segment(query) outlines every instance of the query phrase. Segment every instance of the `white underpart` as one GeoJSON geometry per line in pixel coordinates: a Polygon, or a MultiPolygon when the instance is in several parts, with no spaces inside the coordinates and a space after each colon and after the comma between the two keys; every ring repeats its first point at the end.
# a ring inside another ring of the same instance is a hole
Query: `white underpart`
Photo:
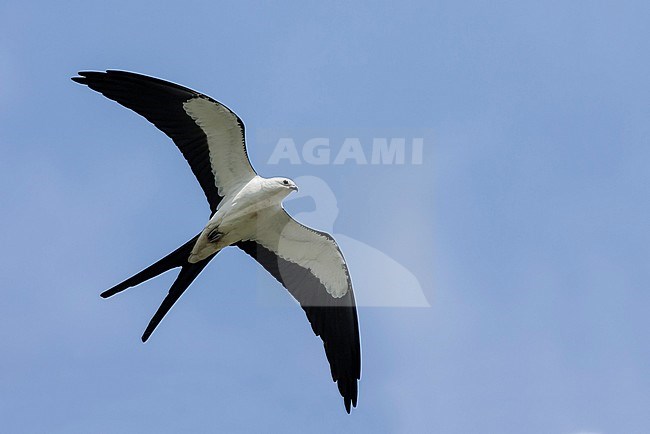
{"type": "Polygon", "coordinates": [[[205,226],[196,243],[189,257],[189,262],[195,263],[206,258],[210,255],[229,245],[245,239],[251,239],[257,229],[258,222],[256,214],[263,209],[279,203],[289,191],[281,191],[284,195],[278,196],[264,188],[267,180],[256,175],[251,180],[228,193],[222,200],[216,212],[205,226]],[[210,242],[207,237],[215,229],[224,235],[216,242],[210,242]]]}
{"type": "Polygon", "coordinates": [[[223,197],[236,192],[256,175],[246,155],[243,132],[235,114],[222,105],[204,98],[194,98],[183,103],[184,110],[206,134],[209,150],[211,168],[219,194],[223,197]]]}
{"type": "MultiPolygon", "coordinates": [[[[218,210],[205,227],[198,239],[188,259],[192,263],[198,262],[227,246],[243,240],[255,241],[281,258],[308,270],[320,281],[331,296],[337,298],[344,296],[349,291],[349,282],[347,270],[343,256],[334,240],[299,223],[292,219],[281,206],[281,202],[291,190],[274,183],[273,179],[267,179],[257,176],[224,198],[218,210]],[[224,235],[216,242],[209,242],[208,235],[215,229],[224,235]]],[[[280,273],[290,273],[291,269],[284,270],[280,267],[280,273]]]]}

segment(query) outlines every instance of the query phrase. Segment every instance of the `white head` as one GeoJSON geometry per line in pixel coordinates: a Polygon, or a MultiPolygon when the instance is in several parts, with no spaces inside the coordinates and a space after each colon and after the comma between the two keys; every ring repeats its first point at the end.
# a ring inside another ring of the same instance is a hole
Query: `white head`
{"type": "Polygon", "coordinates": [[[284,197],[285,197],[293,191],[298,191],[298,188],[295,183],[291,179],[279,177],[272,178],[267,178],[267,187],[275,193],[284,197]]]}

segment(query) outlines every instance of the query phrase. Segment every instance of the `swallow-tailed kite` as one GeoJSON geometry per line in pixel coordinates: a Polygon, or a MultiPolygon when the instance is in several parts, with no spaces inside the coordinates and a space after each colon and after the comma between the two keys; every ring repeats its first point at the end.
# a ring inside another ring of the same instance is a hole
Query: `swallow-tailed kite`
{"type": "Polygon", "coordinates": [[[236,246],[257,261],[290,292],[303,308],[315,334],[322,339],[333,379],[337,384],[347,412],[357,403],[357,390],[361,367],[360,344],[356,306],[347,266],[339,247],[330,235],[307,227],[294,220],[282,207],[282,200],[298,187],[289,178],[261,178],[253,169],[248,159],[245,144],[244,124],[238,116],[225,106],[208,96],[173,83],[135,73],[110,70],[106,72],[81,72],[72,80],[81,83],[141,115],[172,139],[190,166],[205,194],[211,210],[210,219],[202,231],[177,249],[137,274],[101,294],[104,299],[177,267],[182,268],[168,294],[146,328],[141,341],[146,341],[168,311],[215,255],[227,246],[236,246]]]}

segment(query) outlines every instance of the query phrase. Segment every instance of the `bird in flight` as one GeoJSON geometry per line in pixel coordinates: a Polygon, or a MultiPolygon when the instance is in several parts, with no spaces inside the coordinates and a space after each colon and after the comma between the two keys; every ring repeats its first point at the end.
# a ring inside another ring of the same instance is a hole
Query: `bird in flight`
{"type": "Polygon", "coordinates": [[[280,177],[266,178],[259,176],[251,166],[246,150],[244,125],[241,119],[227,107],[206,95],[173,83],[132,72],[110,70],[105,72],[88,71],[79,73],[73,80],[94,90],[141,115],[172,139],[186,160],[204,192],[210,207],[210,219],[200,233],[155,263],[101,294],[102,298],[107,298],[159,275],[173,268],[182,268],[167,295],[144,331],[142,342],[146,341],[172,306],[218,252],[229,246],[235,246],[253,258],[284,286],[299,303],[305,312],[314,333],[322,339],[332,378],[336,382],[347,412],[356,406],[361,367],[361,354],[358,321],[354,295],[346,262],[336,242],[329,234],[306,227],[292,218],[282,207],[282,200],[298,188],[291,179],[280,177]]]}

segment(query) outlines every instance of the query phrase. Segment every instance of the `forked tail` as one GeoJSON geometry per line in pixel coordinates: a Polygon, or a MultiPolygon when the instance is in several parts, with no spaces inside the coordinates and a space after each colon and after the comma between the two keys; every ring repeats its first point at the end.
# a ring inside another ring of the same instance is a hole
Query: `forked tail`
{"type": "Polygon", "coordinates": [[[166,314],[189,286],[216,254],[216,253],[196,263],[189,263],[188,258],[199,235],[197,235],[187,242],[160,260],[131,277],[102,293],[101,297],[106,298],[110,297],[131,287],[136,286],[161,274],[174,268],[182,267],[180,272],[170,289],[167,295],[149,323],[142,337],[142,341],[146,342],[149,337],[166,314]]]}

